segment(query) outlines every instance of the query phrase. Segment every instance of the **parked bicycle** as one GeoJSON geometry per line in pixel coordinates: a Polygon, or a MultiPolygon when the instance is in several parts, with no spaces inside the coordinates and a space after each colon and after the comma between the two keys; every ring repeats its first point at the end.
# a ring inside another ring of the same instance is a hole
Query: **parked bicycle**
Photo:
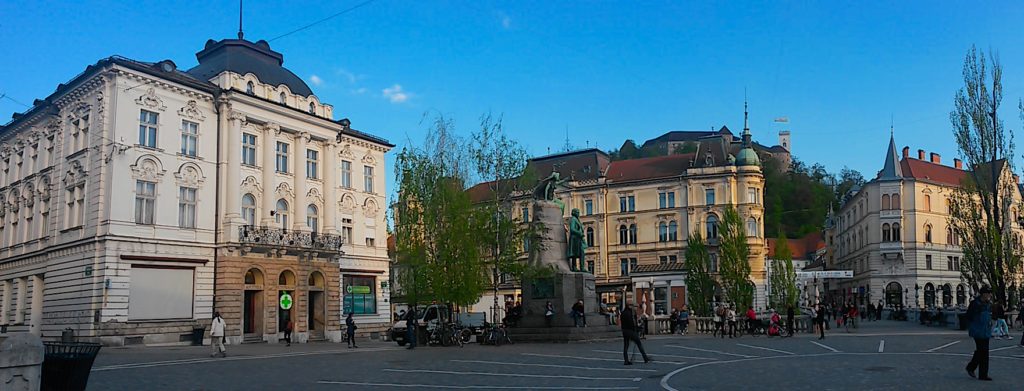
{"type": "Polygon", "coordinates": [[[484,338],[481,342],[482,344],[498,346],[505,344],[513,344],[513,343],[509,335],[508,329],[503,325],[495,324],[485,331],[484,338]]]}

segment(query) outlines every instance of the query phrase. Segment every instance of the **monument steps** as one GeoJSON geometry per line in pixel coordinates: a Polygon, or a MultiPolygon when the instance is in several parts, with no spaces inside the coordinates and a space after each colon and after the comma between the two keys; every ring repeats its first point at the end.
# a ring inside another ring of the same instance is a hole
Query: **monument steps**
{"type": "Polygon", "coordinates": [[[567,327],[563,326],[547,327],[518,327],[510,329],[510,337],[515,342],[577,342],[610,340],[621,339],[621,331],[618,326],[608,325],[604,325],[594,326],[593,325],[586,327],[567,327]]]}

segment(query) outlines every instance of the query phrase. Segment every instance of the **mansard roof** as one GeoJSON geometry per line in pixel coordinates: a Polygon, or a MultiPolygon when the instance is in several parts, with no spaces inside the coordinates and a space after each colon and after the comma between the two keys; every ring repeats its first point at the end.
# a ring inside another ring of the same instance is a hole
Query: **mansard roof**
{"type": "Polygon", "coordinates": [[[275,86],[283,84],[293,93],[307,97],[313,94],[308,85],[291,71],[283,67],[283,55],[270,49],[269,43],[263,40],[254,43],[243,39],[225,39],[220,41],[208,40],[204,49],[196,54],[199,64],[186,72],[200,80],[208,80],[225,71],[229,71],[242,75],[252,73],[263,83],[275,86]]]}

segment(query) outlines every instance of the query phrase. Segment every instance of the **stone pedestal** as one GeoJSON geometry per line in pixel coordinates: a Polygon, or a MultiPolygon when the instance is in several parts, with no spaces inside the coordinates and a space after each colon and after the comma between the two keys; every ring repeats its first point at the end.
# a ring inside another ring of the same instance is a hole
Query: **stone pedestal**
{"type": "Polygon", "coordinates": [[[9,391],[39,391],[41,383],[41,372],[44,355],[44,347],[39,337],[28,333],[11,333],[0,344],[0,390],[9,391]]]}
{"type": "Polygon", "coordinates": [[[558,273],[551,277],[536,279],[523,284],[523,303],[524,315],[521,324],[526,327],[546,327],[544,318],[546,303],[551,302],[554,307],[554,317],[552,321],[552,326],[565,327],[574,327],[573,319],[569,314],[573,305],[579,300],[583,300],[588,325],[598,325],[607,324],[607,320],[602,315],[598,314],[598,303],[594,277],[588,273],[577,272],[558,273]]]}

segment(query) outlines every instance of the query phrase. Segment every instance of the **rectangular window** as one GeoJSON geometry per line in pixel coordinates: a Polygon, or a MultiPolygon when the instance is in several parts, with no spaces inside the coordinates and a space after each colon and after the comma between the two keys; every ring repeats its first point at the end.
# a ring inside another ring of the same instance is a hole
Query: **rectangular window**
{"type": "Polygon", "coordinates": [[[342,160],[341,163],[341,182],[340,180],[341,187],[350,189],[352,186],[352,179],[351,181],[352,173],[352,166],[351,162],[342,160]]]}
{"type": "Polygon", "coordinates": [[[128,320],[184,319],[191,319],[193,315],[194,291],[194,269],[190,268],[184,269],[161,268],[137,266],[131,266],[130,271],[131,281],[129,285],[128,310],[128,320]]]}
{"type": "Polygon", "coordinates": [[[747,197],[748,203],[757,204],[758,202],[758,192],[756,188],[748,188],[747,197]]]}
{"type": "Polygon", "coordinates": [[[626,212],[627,210],[627,203],[626,198],[625,196],[621,196],[619,197],[620,207],[620,212],[626,212]]]}
{"type": "Polygon", "coordinates": [[[289,144],[282,142],[276,142],[276,166],[275,170],[279,173],[288,173],[288,150],[289,144]]]}
{"type": "Polygon", "coordinates": [[[374,168],[371,166],[364,166],[364,186],[365,192],[370,193],[374,193],[374,188],[373,184],[374,180],[374,168]]]}
{"type": "Polygon", "coordinates": [[[629,268],[631,274],[637,267],[637,262],[638,264],[637,258],[631,258],[629,259],[630,263],[629,268]]]}
{"type": "Polygon", "coordinates": [[[352,219],[342,218],[342,224],[343,224],[341,233],[342,235],[342,240],[343,244],[350,244],[353,236],[352,219]]]}
{"type": "Polygon", "coordinates": [[[368,247],[375,247],[375,239],[373,238],[365,238],[365,245],[368,247]]]}
{"type": "Polygon", "coordinates": [[[933,267],[932,261],[932,257],[931,255],[927,255],[925,256],[926,264],[926,269],[931,270],[933,267]]]}
{"type": "Polygon", "coordinates": [[[674,192],[659,192],[659,209],[674,208],[675,206],[675,201],[674,192]]]}
{"type": "Polygon", "coordinates": [[[714,205],[715,203],[715,193],[714,189],[705,189],[705,204],[708,205],[714,205]]]}
{"type": "Polygon", "coordinates": [[[180,187],[179,202],[179,228],[195,228],[196,218],[196,188],[180,187]]]}
{"type": "Polygon", "coordinates": [[[155,182],[137,181],[136,191],[135,212],[135,224],[145,224],[150,225],[154,224],[155,202],[155,182]]]}
{"type": "Polygon", "coordinates": [[[654,312],[656,316],[668,315],[668,287],[654,287],[654,312]]]}
{"type": "Polygon", "coordinates": [[[626,258],[621,258],[620,261],[620,275],[623,276],[629,276],[629,260],[626,258]]]}
{"type": "Polygon", "coordinates": [[[45,200],[41,200],[41,212],[39,224],[40,228],[39,236],[44,237],[48,236],[49,214],[49,201],[45,200]]]}
{"type": "Polygon", "coordinates": [[[660,256],[659,259],[661,264],[663,265],[677,262],[677,256],[675,255],[670,255],[666,256],[660,256]]]}
{"type": "Polygon", "coordinates": [[[343,290],[344,294],[343,301],[343,313],[353,313],[357,315],[370,314],[377,314],[376,295],[375,278],[367,276],[345,276],[343,279],[343,290]]]}
{"type": "Polygon", "coordinates": [[[594,273],[595,269],[595,262],[591,260],[589,261],[587,261],[587,270],[592,274],[594,273]]]}
{"type": "Polygon", "coordinates": [[[79,185],[67,188],[66,193],[65,228],[71,228],[83,225],[84,221],[84,184],[79,185]]]}
{"type": "Polygon", "coordinates": [[[588,215],[593,215],[593,200],[584,200],[585,211],[585,215],[590,216],[588,215]]]}
{"type": "Polygon", "coordinates": [[[960,269],[960,258],[958,257],[954,257],[953,260],[953,265],[954,271],[959,271],[960,269]]]}
{"type": "Polygon", "coordinates": [[[635,210],[635,196],[631,195],[627,197],[628,203],[628,211],[630,212],[634,212],[635,210]]]}
{"type": "Polygon", "coordinates": [[[529,208],[527,207],[523,207],[522,210],[522,216],[523,222],[528,222],[530,221],[529,208]]]}
{"type": "Polygon", "coordinates": [[[668,208],[674,208],[675,206],[675,193],[673,192],[668,192],[668,208]]]}
{"type": "Polygon", "coordinates": [[[257,136],[249,133],[243,133],[242,138],[242,164],[250,166],[256,166],[257,136]]]}
{"type": "Polygon", "coordinates": [[[158,113],[152,112],[145,110],[141,110],[140,114],[139,135],[138,141],[139,145],[151,148],[156,148],[157,144],[158,113]]]}
{"type": "Polygon", "coordinates": [[[186,120],[182,120],[181,139],[181,154],[186,156],[197,157],[198,123],[191,122],[186,120]]]}
{"type": "Polygon", "coordinates": [[[318,179],[318,151],[310,149],[307,149],[307,154],[306,171],[306,175],[308,179],[318,179]]]}
{"type": "Polygon", "coordinates": [[[718,272],[718,259],[717,254],[713,253],[707,255],[709,255],[709,272],[715,273],[718,272]]]}

